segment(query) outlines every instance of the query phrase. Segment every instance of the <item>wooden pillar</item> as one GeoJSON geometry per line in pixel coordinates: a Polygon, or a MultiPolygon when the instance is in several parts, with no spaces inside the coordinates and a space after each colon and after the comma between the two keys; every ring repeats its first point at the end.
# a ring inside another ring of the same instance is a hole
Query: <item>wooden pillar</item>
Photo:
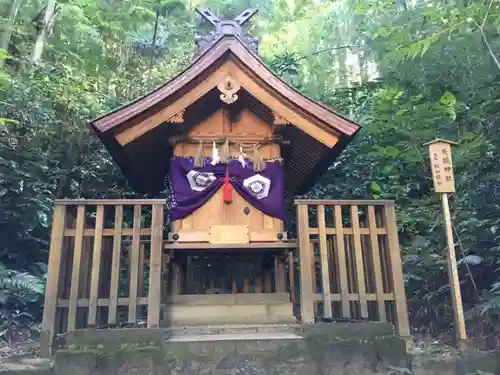
{"type": "Polygon", "coordinates": [[[312,284],[312,275],[311,271],[312,265],[312,254],[310,246],[309,233],[309,228],[308,207],[304,204],[299,204],[297,207],[297,227],[299,246],[300,276],[300,292],[301,314],[301,322],[304,324],[314,324],[314,304],[312,284]]]}
{"type": "Polygon", "coordinates": [[[268,269],[264,270],[264,293],[272,293],[272,281],[271,274],[270,270],[266,270],[268,269]]]}
{"type": "MultiPolygon", "coordinates": [[[[295,288],[295,268],[294,255],[292,251],[288,251],[288,268],[289,266],[288,274],[289,278],[290,298],[291,302],[295,305],[296,293],[295,288]]],[[[295,306],[294,307],[294,312],[295,310],[295,306]]]]}
{"type": "Polygon", "coordinates": [[[171,264],[172,268],[172,283],[171,294],[173,295],[177,295],[181,294],[181,268],[179,262],[178,255],[176,255],[172,260],[171,264]]]}
{"type": "Polygon", "coordinates": [[[262,253],[256,255],[255,270],[255,279],[254,283],[255,287],[255,292],[258,293],[262,293],[263,291],[262,279],[263,277],[263,270],[262,266],[263,264],[262,253]]]}
{"type": "Polygon", "coordinates": [[[286,282],[285,267],[280,255],[275,255],[274,257],[274,261],[275,281],[276,293],[286,292],[286,282]]]}
{"type": "Polygon", "coordinates": [[[61,205],[55,205],[53,211],[50,251],[49,249],[48,271],[45,295],[44,309],[42,325],[42,330],[41,357],[49,357],[52,353],[52,349],[54,334],[56,313],[58,294],[58,287],[64,231],[65,221],[65,206],[61,205]]]}
{"type": "Polygon", "coordinates": [[[401,259],[395,212],[393,205],[387,205],[385,208],[385,214],[388,237],[389,247],[390,267],[393,280],[395,306],[396,314],[396,325],[399,336],[404,337],[410,337],[407,308],[401,259]]]}
{"type": "Polygon", "coordinates": [[[169,297],[169,288],[170,284],[169,280],[170,274],[169,270],[171,261],[171,254],[170,252],[166,254],[165,253],[165,257],[163,261],[162,278],[161,282],[162,284],[161,299],[160,303],[165,303],[168,301],[169,297]]]}
{"type": "Polygon", "coordinates": [[[155,204],[153,206],[151,230],[151,242],[149,278],[148,299],[148,311],[147,324],[148,328],[155,328],[159,326],[160,318],[161,290],[162,261],[163,245],[163,232],[164,210],[163,204],[155,204]]]}
{"type": "MultiPolygon", "coordinates": [[[[249,281],[248,272],[246,272],[243,282],[243,293],[249,293],[249,281]]],[[[248,265],[247,266],[248,268],[248,265]]]]}
{"type": "Polygon", "coordinates": [[[250,267],[250,260],[248,254],[245,254],[242,260],[243,260],[242,268],[244,271],[243,276],[244,274],[243,281],[243,293],[249,293],[250,280],[249,280],[251,276],[250,267]]]}
{"type": "Polygon", "coordinates": [[[231,282],[232,294],[236,294],[238,292],[237,283],[238,272],[237,272],[239,269],[239,264],[238,262],[234,260],[234,256],[232,256],[231,259],[231,282]]]}

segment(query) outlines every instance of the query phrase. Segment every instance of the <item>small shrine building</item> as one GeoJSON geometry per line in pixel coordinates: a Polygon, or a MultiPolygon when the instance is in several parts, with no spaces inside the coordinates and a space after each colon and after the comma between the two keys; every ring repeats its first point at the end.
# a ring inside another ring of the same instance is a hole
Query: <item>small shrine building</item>
{"type": "Polygon", "coordinates": [[[197,39],[197,56],[188,68],[159,88],[93,121],[91,125],[134,189],[155,198],[167,193],[168,199],[128,199],[120,200],[64,199],[55,201],[43,327],[46,354],[50,352],[57,334],[80,329],[132,326],[150,328],[178,326],[237,324],[313,324],[317,319],[330,320],[338,318],[393,322],[401,336],[408,336],[406,305],[393,201],[296,200],[297,239],[286,232],[286,202],[296,195],[306,193],[360,131],[360,125],[299,93],[274,74],[259,58],[257,41],[241,29],[256,12],[248,9],[234,19],[222,20],[205,8],[198,12],[213,26],[213,32],[197,39]]]}

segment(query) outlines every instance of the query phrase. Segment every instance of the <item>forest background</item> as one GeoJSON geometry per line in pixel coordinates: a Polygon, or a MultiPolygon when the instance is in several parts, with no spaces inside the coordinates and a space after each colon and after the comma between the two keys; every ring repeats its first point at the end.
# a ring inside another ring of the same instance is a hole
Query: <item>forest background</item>
{"type": "Polygon", "coordinates": [[[424,143],[438,137],[459,141],[453,150],[457,190],[451,202],[462,292],[470,334],[480,337],[499,330],[500,293],[500,0],[206,0],[0,0],[0,251],[0,339],[7,340],[36,327],[41,318],[44,280],[48,255],[52,199],[62,197],[113,198],[134,196],[121,174],[86,122],[131,100],[168,80],[190,63],[195,50],[194,35],[206,26],[193,10],[197,6],[207,6],[219,15],[234,16],[248,7],[260,8],[249,29],[259,39],[261,57],[274,72],[305,94],[364,125],[364,129],[308,196],[314,198],[395,199],[412,330],[439,336],[454,331],[445,257],[446,246],[438,196],[433,192],[429,161],[424,143]]]}

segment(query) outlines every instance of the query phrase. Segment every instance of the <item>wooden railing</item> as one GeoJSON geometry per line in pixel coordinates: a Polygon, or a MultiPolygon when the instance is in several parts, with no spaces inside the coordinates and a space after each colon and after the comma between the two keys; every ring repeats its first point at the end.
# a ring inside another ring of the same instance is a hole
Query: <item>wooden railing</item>
{"type": "MultiPolygon", "coordinates": [[[[55,200],[42,331],[42,355],[51,354],[55,335],[80,328],[131,325],[143,325],[151,328],[159,326],[163,287],[167,284],[162,279],[163,252],[164,200],[55,200]]],[[[300,315],[303,323],[314,323],[315,318],[345,318],[393,322],[401,336],[409,335],[399,244],[393,203],[388,201],[358,201],[296,200],[299,266],[295,268],[292,253],[288,257],[291,298],[295,304],[295,276],[300,280],[300,315]]],[[[284,277],[279,278],[279,291],[285,290],[284,277]]],[[[279,269],[285,272],[283,263],[279,269]]]]}
{"type": "Polygon", "coordinates": [[[300,291],[301,321],[305,323],[313,323],[316,317],[329,319],[337,317],[342,318],[389,322],[393,322],[400,336],[409,336],[408,320],[401,260],[393,201],[346,201],[324,200],[296,200],[297,214],[297,229],[299,245],[300,291]]]}
{"type": "Polygon", "coordinates": [[[135,325],[140,318],[147,322],[147,327],[159,327],[160,316],[162,253],[165,200],[56,200],[54,206],[43,321],[42,326],[42,355],[50,355],[54,334],[89,327],[116,325],[124,321],[135,325]]]}

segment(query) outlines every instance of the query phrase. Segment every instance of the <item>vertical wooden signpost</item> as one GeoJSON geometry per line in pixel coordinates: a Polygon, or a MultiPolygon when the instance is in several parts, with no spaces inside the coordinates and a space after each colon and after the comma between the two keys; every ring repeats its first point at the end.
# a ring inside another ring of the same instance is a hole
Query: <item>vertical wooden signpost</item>
{"type": "Polygon", "coordinates": [[[466,334],[463,307],[456,260],[452,226],[448,198],[448,194],[455,192],[455,187],[452,160],[451,151],[451,145],[456,143],[441,139],[437,139],[426,144],[429,149],[429,153],[431,164],[434,187],[436,192],[441,195],[442,205],[445,222],[448,248],[447,259],[449,280],[451,291],[456,330],[457,346],[462,347],[466,339],[466,334]]]}

